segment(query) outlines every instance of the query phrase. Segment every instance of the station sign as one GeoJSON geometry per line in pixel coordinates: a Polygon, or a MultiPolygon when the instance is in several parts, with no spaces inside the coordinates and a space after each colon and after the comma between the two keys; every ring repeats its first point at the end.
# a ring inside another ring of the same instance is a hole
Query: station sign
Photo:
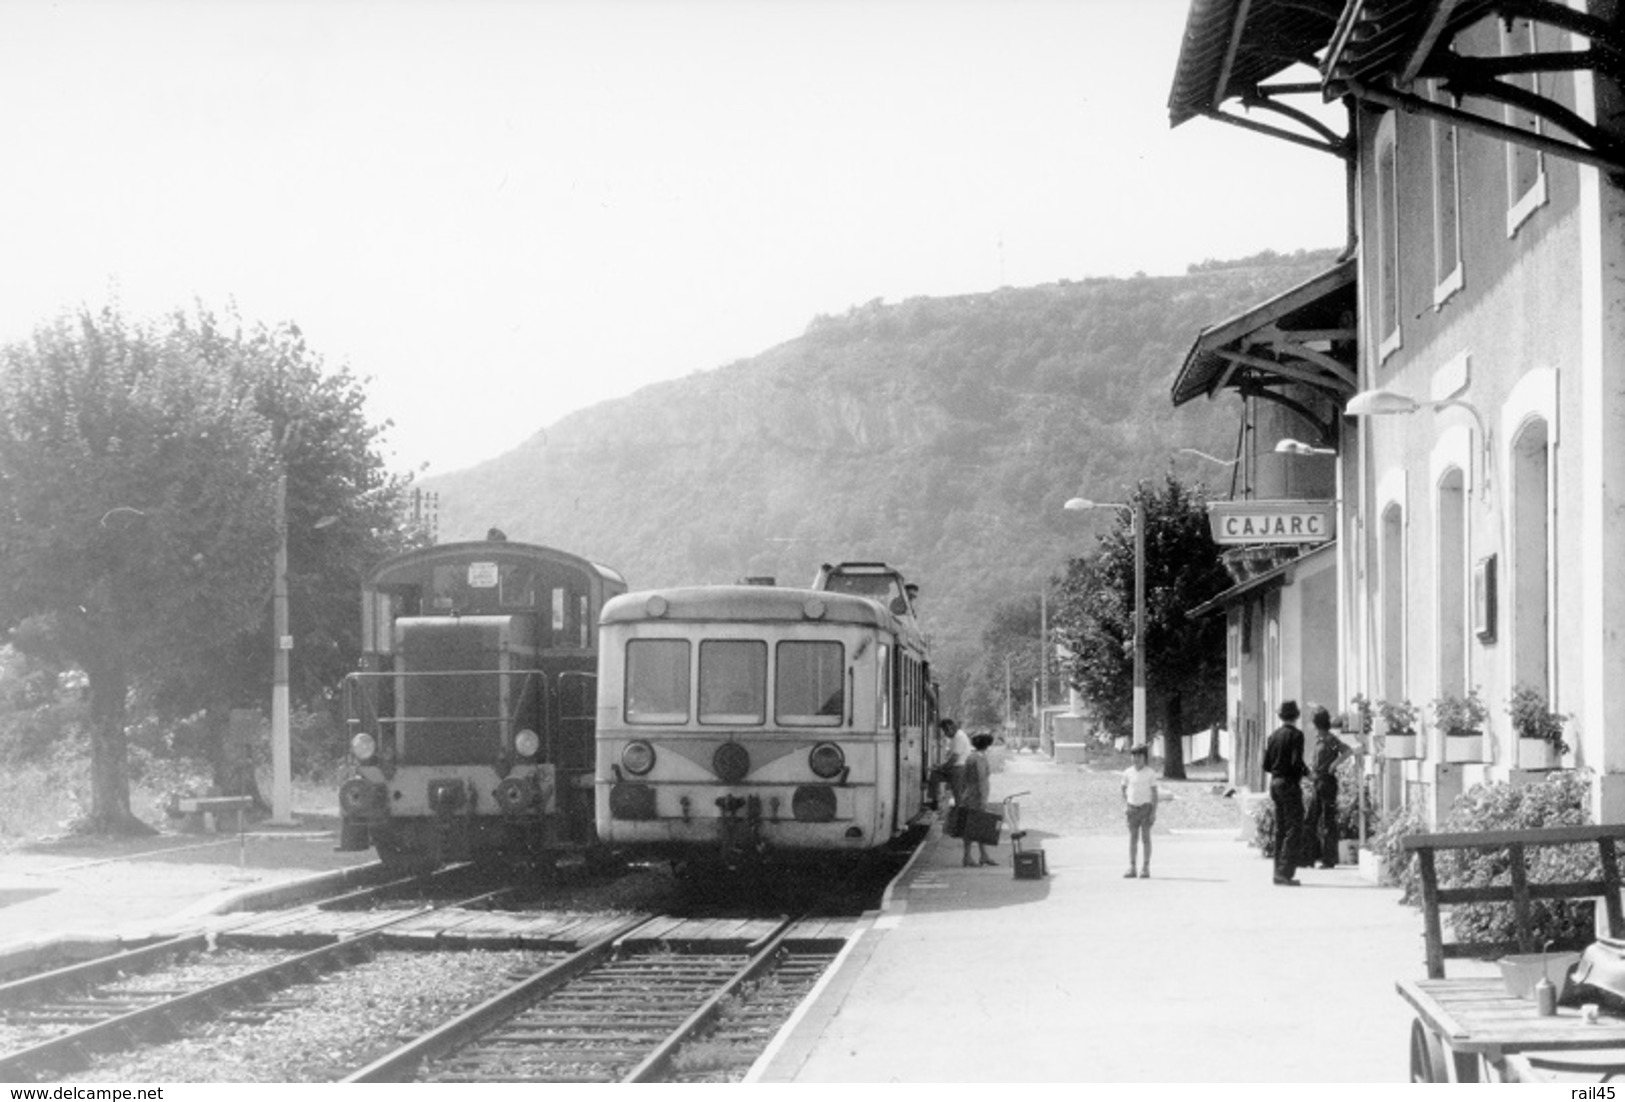
{"type": "Polygon", "coordinates": [[[1335,536],[1336,503],[1332,501],[1231,501],[1208,503],[1211,533],[1216,543],[1231,545],[1279,544],[1305,544],[1326,542],[1335,536]]]}

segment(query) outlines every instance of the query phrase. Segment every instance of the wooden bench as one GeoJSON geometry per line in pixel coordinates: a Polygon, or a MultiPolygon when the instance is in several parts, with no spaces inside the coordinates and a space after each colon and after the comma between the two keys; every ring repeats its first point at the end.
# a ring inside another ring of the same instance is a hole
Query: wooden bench
{"type": "Polygon", "coordinates": [[[216,815],[236,812],[237,831],[241,834],[243,827],[243,813],[253,806],[253,798],[246,796],[232,797],[186,797],[178,799],[175,803],[176,810],[187,818],[188,822],[198,827],[205,833],[216,833],[216,815]]]}
{"type": "MultiPolygon", "coordinates": [[[[1530,905],[1533,900],[1602,898],[1610,937],[1625,937],[1625,912],[1622,908],[1617,842],[1625,837],[1625,824],[1502,831],[1414,834],[1401,838],[1402,849],[1417,856],[1421,885],[1428,978],[1444,978],[1446,958],[1493,959],[1513,953],[1536,953],[1547,947],[1531,932],[1530,905]],[[1512,941],[1444,943],[1440,909],[1461,903],[1511,903],[1516,937],[1512,941]],[[1441,851],[1500,850],[1508,853],[1511,883],[1476,887],[1440,888],[1436,857],[1441,851]],[[1556,845],[1595,845],[1600,864],[1600,879],[1565,882],[1530,882],[1524,860],[1529,849],[1556,845]]],[[[1553,949],[1581,950],[1594,939],[1586,935],[1551,945],[1553,949]]]]}

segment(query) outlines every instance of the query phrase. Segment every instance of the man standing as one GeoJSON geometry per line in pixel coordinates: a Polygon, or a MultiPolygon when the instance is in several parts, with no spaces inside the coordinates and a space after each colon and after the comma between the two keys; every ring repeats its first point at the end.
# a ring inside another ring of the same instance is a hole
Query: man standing
{"type": "Polygon", "coordinates": [[[1304,811],[1301,782],[1307,771],[1304,760],[1304,736],[1295,723],[1301,714],[1295,700],[1286,700],[1277,711],[1282,723],[1270,736],[1264,751],[1263,770],[1270,777],[1269,788],[1274,810],[1274,885],[1296,887],[1299,883],[1295,876],[1304,820],[1304,811]]]}
{"type": "Polygon", "coordinates": [[[942,727],[949,740],[949,756],[947,762],[947,769],[950,787],[957,806],[963,797],[965,782],[965,769],[972,751],[970,736],[953,719],[944,719],[942,723],[942,727]]]}
{"type": "Polygon", "coordinates": [[[1313,809],[1305,826],[1318,841],[1318,867],[1325,869],[1336,868],[1339,841],[1338,814],[1339,783],[1336,773],[1337,766],[1353,752],[1332,732],[1329,711],[1321,705],[1311,708],[1311,721],[1317,737],[1312,753],[1313,809]]]}

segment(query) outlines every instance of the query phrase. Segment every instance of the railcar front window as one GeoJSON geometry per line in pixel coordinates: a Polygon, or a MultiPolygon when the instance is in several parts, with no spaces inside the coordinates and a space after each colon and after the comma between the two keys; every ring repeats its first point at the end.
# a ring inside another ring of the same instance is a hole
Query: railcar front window
{"type": "Polygon", "coordinates": [[[776,722],[786,726],[840,726],[845,710],[844,654],[842,644],[833,642],[782,641],[777,650],[776,701],[776,722]]]}
{"type": "Polygon", "coordinates": [[[685,640],[640,639],[628,641],[626,654],[625,711],[627,723],[662,724],[686,723],[689,716],[690,684],[690,643],[685,640]]]}
{"type": "Polygon", "coordinates": [[[703,723],[759,725],[765,722],[767,650],[765,642],[750,640],[707,640],[700,643],[699,701],[699,720],[703,723]]]}

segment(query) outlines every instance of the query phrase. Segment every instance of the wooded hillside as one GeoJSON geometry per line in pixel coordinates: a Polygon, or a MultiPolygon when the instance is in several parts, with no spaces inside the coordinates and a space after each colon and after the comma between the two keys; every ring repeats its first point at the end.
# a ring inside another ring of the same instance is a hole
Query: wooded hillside
{"type": "MultiPolygon", "coordinates": [[[[767,574],[786,584],[807,585],[821,561],[885,560],[920,584],[925,621],[938,649],[938,672],[949,692],[976,652],[981,631],[999,602],[1036,591],[1113,523],[1113,512],[1067,513],[1061,504],[1072,495],[1120,501],[1138,479],[1160,479],[1169,471],[1227,497],[1229,470],[1177,450],[1192,447],[1224,458],[1233,455],[1239,408],[1232,400],[1172,408],[1168,391],[1198,332],[1326,269],[1335,253],[1323,250],[1200,264],[1183,276],[1087,279],[949,298],[870,303],[812,321],[803,334],[752,358],[656,385],[565,417],[498,458],[468,470],[424,480],[424,488],[440,491],[440,540],[479,538],[494,524],[513,537],[571,550],[623,572],[631,587],[725,582],[767,574]]],[[[538,365],[537,391],[570,365],[538,365]]]]}

